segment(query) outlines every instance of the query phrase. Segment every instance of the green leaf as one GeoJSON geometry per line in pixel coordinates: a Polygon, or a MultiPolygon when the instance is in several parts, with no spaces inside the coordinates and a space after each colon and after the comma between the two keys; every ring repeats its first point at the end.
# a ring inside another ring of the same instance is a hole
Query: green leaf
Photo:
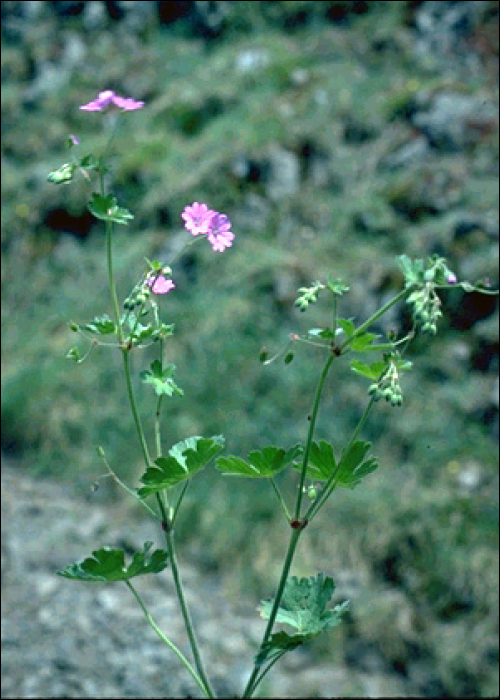
{"type": "Polygon", "coordinates": [[[95,334],[102,335],[111,334],[115,332],[115,326],[114,322],[110,319],[108,315],[104,315],[99,317],[95,317],[92,322],[81,326],[81,328],[85,330],[95,334]]]}
{"type": "Polygon", "coordinates": [[[97,193],[93,193],[91,201],[88,204],[88,208],[95,217],[102,220],[110,221],[121,224],[128,224],[129,220],[134,218],[132,214],[126,209],[118,206],[116,198],[111,193],[105,197],[97,193]]]}
{"type": "Polygon", "coordinates": [[[251,478],[272,478],[294,460],[298,457],[302,450],[301,446],[298,444],[287,450],[273,446],[266,447],[259,451],[254,451],[249,454],[246,461],[234,456],[222,457],[217,460],[216,468],[225,475],[236,476],[241,476],[251,478]]]}
{"type": "Polygon", "coordinates": [[[355,330],[355,326],[354,322],[350,319],[345,319],[339,318],[337,320],[337,324],[344,332],[348,339],[353,335],[355,330]]]}
{"type": "Polygon", "coordinates": [[[187,439],[174,445],[169,452],[168,456],[158,458],[155,462],[155,466],[149,467],[140,479],[145,486],[138,489],[137,493],[142,498],[159,491],[173,487],[180,482],[191,478],[205,467],[224,447],[224,436],[214,436],[208,439],[196,436],[187,439]]]}
{"type": "Polygon", "coordinates": [[[145,542],[143,551],[134,553],[132,561],[128,567],[125,566],[125,554],[123,550],[106,547],[92,552],[92,556],[81,561],[70,565],[57,573],[61,576],[69,579],[96,582],[124,581],[136,576],[151,573],[157,573],[163,570],[168,564],[168,555],[166,551],[156,550],[150,554],[149,551],[154,544],[150,542],[145,542]]]}
{"type": "Polygon", "coordinates": [[[371,333],[363,333],[353,339],[350,345],[352,351],[357,352],[370,352],[372,351],[370,347],[373,342],[377,336],[371,333]]]}
{"type": "MultiPolygon", "coordinates": [[[[326,481],[332,473],[336,467],[336,461],[333,452],[333,448],[328,442],[324,441],[314,442],[314,440],[311,444],[306,475],[310,479],[314,481],[326,481]]],[[[302,464],[295,463],[293,468],[299,471],[302,469],[302,464]]]]}
{"type": "MultiPolygon", "coordinates": [[[[314,481],[327,481],[335,472],[335,485],[351,489],[358,485],[365,476],[374,471],[379,465],[375,457],[363,461],[372,444],[360,441],[355,442],[337,464],[333,452],[333,447],[326,441],[313,442],[310,449],[306,477],[314,481]]],[[[300,471],[302,467],[300,463],[294,463],[294,469],[300,471]]]]}
{"type": "Polygon", "coordinates": [[[353,371],[362,376],[366,377],[370,379],[375,380],[379,379],[383,371],[386,369],[387,365],[384,361],[379,361],[368,365],[358,361],[354,360],[351,363],[351,367],[353,371]]]}
{"type": "MultiPolygon", "coordinates": [[[[348,606],[347,601],[332,608],[327,607],[331,600],[335,587],[332,577],[324,577],[324,573],[319,573],[316,577],[304,578],[291,577],[286,584],[280,605],[277,612],[276,622],[286,624],[295,628],[301,636],[305,635],[309,638],[318,634],[323,631],[339,624],[348,606]]],[[[274,600],[262,601],[259,608],[262,619],[269,620],[274,600]]],[[[279,641],[285,641],[282,637],[279,641]]]]}
{"type": "Polygon", "coordinates": [[[314,637],[315,635],[296,634],[290,635],[283,631],[272,634],[272,635],[266,644],[264,644],[255,658],[255,663],[259,666],[266,662],[280,657],[285,653],[294,649],[301,645],[306,641],[314,637]]]}
{"type": "Polygon", "coordinates": [[[64,184],[69,182],[73,179],[76,166],[73,164],[65,163],[57,170],[50,172],[48,176],[47,175],[47,180],[55,184],[64,184]]]}
{"type": "Polygon", "coordinates": [[[151,385],[154,389],[157,396],[164,395],[171,396],[175,394],[183,397],[184,391],[178,387],[172,378],[176,369],[174,364],[169,364],[162,368],[162,365],[159,360],[154,360],[150,367],[150,370],[146,370],[140,373],[140,377],[145,383],[151,385]]]}
{"type": "Polygon", "coordinates": [[[338,296],[342,296],[344,293],[349,291],[350,287],[343,283],[341,279],[332,280],[330,277],[327,281],[327,287],[332,291],[334,295],[338,296]]]}
{"type": "Polygon", "coordinates": [[[371,446],[371,443],[362,441],[355,441],[351,446],[348,451],[341,456],[336,477],[336,482],[338,486],[346,487],[351,489],[357,486],[364,477],[376,470],[379,466],[377,460],[373,457],[365,461],[363,461],[371,446]]]}
{"type": "Polygon", "coordinates": [[[79,164],[81,168],[89,170],[94,170],[99,168],[99,161],[94,155],[90,154],[81,158],[80,162],[79,164]]]}
{"type": "Polygon", "coordinates": [[[421,259],[411,260],[406,254],[398,257],[398,262],[405,278],[406,289],[416,284],[421,284],[424,280],[424,261],[421,259]]]}
{"type": "Polygon", "coordinates": [[[335,337],[333,331],[329,328],[322,329],[318,328],[308,330],[308,335],[315,337],[320,337],[326,339],[334,339],[335,337]]]}

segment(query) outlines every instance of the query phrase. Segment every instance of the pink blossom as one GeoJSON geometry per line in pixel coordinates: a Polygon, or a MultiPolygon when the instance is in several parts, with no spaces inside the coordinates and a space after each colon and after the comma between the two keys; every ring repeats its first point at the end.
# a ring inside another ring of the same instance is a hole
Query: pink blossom
{"type": "Polygon", "coordinates": [[[80,144],[80,139],[76,136],[74,134],[70,134],[69,139],[72,145],[76,145],[75,146],[80,144]]]}
{"type": "Polygon", "coordinates": [[[170,279],[161,275],[156,277],[152,277],[147,280],[147,285],[152,288],[152,291],[157,294],[163,294],[168,293],[171,289],[175,288],[174,282],[170,279]]]}
{"type": "Polygon", "coordinates": [[[216,213],[211,222],[211,226],[207,236],[213,250],[217,252],[223,252],[227,247],[231,247],[234,238],[234,234],[230,232],[231,224],[228,218],[225,214],[216,213]]]}
{"type": "Polygon", "coordinates": [[[186,228],[192,235],[209,234],[212,218],[215,216],[216,212],[209,209],[207,205],[203,203],[194,202],[191,206],[186,206],[181,216],[184,219],[186,228]]]}
{"type": "Polygon", "coordinates": [[[451,272],[449,272],[446,277],[446,279],[447,283],[451,285],[456,284],[457,280],[457,278],[455,274],[451,272]]]}
{"type": "Polygon", "coordinates": [[[117,95],[111,90],[107,90],[100,92],[98,98],[80,107],[81,110],[90,111],[102,111],[111,105],[114,105],[125,111],[130,111],[139,109],[144,106],[144,102],[140,101],[135,101],[134,99],[121,97],[117,95]]]}

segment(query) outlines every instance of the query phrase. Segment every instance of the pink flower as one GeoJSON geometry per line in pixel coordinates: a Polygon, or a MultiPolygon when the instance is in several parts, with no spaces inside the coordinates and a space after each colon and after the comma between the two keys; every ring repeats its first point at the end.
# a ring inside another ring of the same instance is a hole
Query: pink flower
{"type": "Polygon", "coordinates": [[[209,210],[206,204],[199,204],[198,202],[194,202],[191,206],[186,206],[181,216],[184,220],[186,229],[193,235],[208,234],[210,229],[212,219],[216,213],[215,211],[209,210]]]}
{"type": "Polygon", "coordinates": [[[152,291],[157,294],[163,294],[168,293],[171,289],[175,288],[175,283],[171,280],[161,275],[156,277],[153,277],[147,280],[147,285],[152,288],[152,291]]]}
{"type": "Polygon", "coordinates": [[[207,237],[214,251],[219,252],[223,252],[227,247],[231,247],[234,238],[234,234],[230,232],[231,224],[228,218],[225,214],[216,213],[211,222],[211,227],[207,237]]]}
{"type": "Polygon", "coordinates": [[[125,111],[130,111],[139,109],[144,106],[144,102],[135,100],[131,98],[120,97],[110,90],[106,90],[99,93],[98,98],[80,107],[81,110],[90,111],[102,111],[111,105],[114,105],[125,111]]]}
{"type": "Polygon", "coordinates": [[[457,280],[457,278],[455,274],[451,272],[449,272],[446,277],[446,282],[451,285],[456,284],[457,280]]]}

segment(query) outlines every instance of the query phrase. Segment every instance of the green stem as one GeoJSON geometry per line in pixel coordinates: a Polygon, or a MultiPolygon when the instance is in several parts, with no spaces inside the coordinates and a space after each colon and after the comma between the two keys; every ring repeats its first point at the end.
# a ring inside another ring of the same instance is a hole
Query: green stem
{"type": "MultiPolygon", "coordinates": [[[[155,519],[160,520],[160,517],[144,500],[140,498],[134,490],[130,488],[120,479],[116,473],[111,467],[108,462],[103,452],[102,454],[99,455],[104,463],[107,469],[110,476],[130,495],[153,516],[155,519]]],[[[101,450],[103,448],[98,448],[101,450]]]]}
{"type": "MultiPolygon", "coordinates": [[[[295,508],[295,520],[299,520],[305,479],[310,449],[315,428],[321,397],[327,375],[335,356],[330,354],[322,370],[315,393],[308,434],[304,454],[300,481],[295,508]]],[[[281,576],[267,626],[260,646],[261,650],[270,638],[286,583],[302,528],[292,528],[289,546],[286,555],[281,576]]],[[[242,698],[249,698],[259,683],[258,677],[260,669],[260,664],[255,664],[242,698]]]]}
{"type": "Polygon", "coordinates": [[[340,347],[341,351],[345,349],[354,339],[366,330],[377,320],[388,311],[391,307],[410,294],[412,288],[406,288],[388,302],[359,327],[356,330],[340,347]]]}
{"type": "MultiPolygon", "coordinates": [[[[127,391],[133,415],[134,420],[138,434],[146,467],[149,467],[150,461],[147,445],[135,402],[130,373],[128,350],[124,345],[123,333],[120,321],[119,307],[114,276],[112,250],[112,221],[106,220],[106,236],[107,258],[108,275],[113,308],[114,319],[119,343],[122,350],[124,369],[126,379],[127,391]]],[[[104,184],[102,179],[101,188],[104,197],[104,184]]]]}
{"type": "Polygon", "coordinates": [[[187,479],[185,482],[178,499],[171,519],[171,526],[173,529],[178,513],[179,509],[184,497],[187,490],[190,484],[191,480],[187,479]]]}
{"type": "Polygon", "coordinates": [[[329,354],[320,376],[316,390],[310,421],[309,429],[306,444],[304,451],[299,487],[296,504],[295,513],[295,520],[300,519],[300,515],[303,495],[304,486],[311,445],[315,427],[320,402],[325,380],[334,358],[334,354],[329,354]]]}
{"type": "Polygon", "coordinates": [[[279,488],[276,483],[274,478],[270,478],[270,482],[285,514],[286,520],[290,523],[291,517],[286,504],[279,488]]]}
{"type": "MultiPolygon", "coordinates": [[[[293,559],[294,555],[302,530],[300,529],[292,529],[290,540],[284,563],[283,568],[276,595],[274,599],[272,609],[270,615],[260,647],[261,650],[270,638],[286,583],[293,559]]],[[[257,678],[259,674],[261,665],[255,662],[253,671],[242,696],[243,699],[250,698],[258,683],[257,678]]]]}
{"type": "Polygon", "coordinates": [[[144,434],[138,413],[133,390],[130,371],[128,350],[124,348],[122,353],[123,357],[124,370],[126,379],[127,391],[137,432],[139,439],[146,468],[148,468],[150,464],[150,458],[144,434]]]}
{"type": "Polygon", "coordinates": [[[167,528],[165,532],[166,543],[175,586],[180,605],[181,610],[196,666],[199,675],[203,682],[207,696],[211,699],[216,697],[212,688],[209,680],[205,671],[193,625],[183,592],[183,586],[178,567],[176,555],[173,531],[167,522],[167,528]]]}
{"type": "Polygon", "coordinates": [[[252,687],[249,689],[250,697],[253,692],[261,682],[274,665],[279,661],[286,652],[286,650],[273,659],[263,671],[255,680],[252,687]]]}
{"type": "Polygon", "coordinates": [[[207,697],[211,697],[208,693],[203,683],[190,663],[184,656],[181,651],[177,648],[175,644],[168,639],[156,624],[147,609],[143,601],[136,590],[130,582],[131,581],[125,581],[126,585],[132,592],[144,613],[145,616],[149,624],[156,633],[169,648],[174,652],[190,673],[203,693],[207,697]]]}

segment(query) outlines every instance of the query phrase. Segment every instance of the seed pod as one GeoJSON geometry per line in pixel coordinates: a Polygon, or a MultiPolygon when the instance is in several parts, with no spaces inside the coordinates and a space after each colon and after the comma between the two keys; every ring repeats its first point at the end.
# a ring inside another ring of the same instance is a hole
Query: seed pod
{"type": "Polygon", "coordinates": [[[284,360],[285,364],[289,364],[293,361],[294,355],[292,352],[290,352],[285,355],[284,360]]]}

